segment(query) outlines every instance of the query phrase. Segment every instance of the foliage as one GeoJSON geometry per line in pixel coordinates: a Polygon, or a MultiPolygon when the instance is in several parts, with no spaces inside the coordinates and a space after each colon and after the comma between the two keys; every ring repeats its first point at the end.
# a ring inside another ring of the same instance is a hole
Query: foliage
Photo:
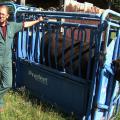
{"type": "Polygon", "coordinates": [[[9,1],[10,3],[10,0],[0,0],[0,2],[4,2],[9,1]]]}

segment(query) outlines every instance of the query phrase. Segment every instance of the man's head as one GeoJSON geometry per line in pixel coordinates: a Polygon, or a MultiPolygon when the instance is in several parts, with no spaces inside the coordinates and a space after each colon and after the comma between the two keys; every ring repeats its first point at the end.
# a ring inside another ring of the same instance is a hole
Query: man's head
{"type": "Polygon", "coordinates": [[[9,16],[8,11],[8,7],[4,5],[0,5],[0,25],[4,26],[6,23],[9,16]]]}

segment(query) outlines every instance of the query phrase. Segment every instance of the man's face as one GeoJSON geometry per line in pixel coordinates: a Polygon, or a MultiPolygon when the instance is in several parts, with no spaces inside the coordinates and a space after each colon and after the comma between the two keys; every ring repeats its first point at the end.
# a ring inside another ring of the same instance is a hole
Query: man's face
{"type": "Polygon", "coordinates": [[[1,6],[0,9],[0,24],[2,24],[6,23],[7,20],[9,16],[7,9],[5,6],[1,6]]]}

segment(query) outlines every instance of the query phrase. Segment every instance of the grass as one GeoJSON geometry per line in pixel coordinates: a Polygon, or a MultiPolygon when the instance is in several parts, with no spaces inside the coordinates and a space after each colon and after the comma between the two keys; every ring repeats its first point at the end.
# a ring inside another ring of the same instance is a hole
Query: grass
{"type": "MultiPolygon", "coordinates": [[[[22,88],[23,89],[19,89],[16,93],[16,91],[10,90],[4,97],[5,103],[4,112],[0,113],[0,120],[75,120],[75,117],[71,115],[72,116],[68,116],[61,112],[57,109],[50,105],[49,105],[46,103],[41,102],[36,99],[32,97],[30,97],[29,92],[22,88]]],[[[117,116],[114,120],[120,120],[120,111],[117,116]]]]}
{"type": "Polygon", "coordinates": [[[75,119],[71,116],[67,117],[69,116],[62,115],[64,114],[62,113],[54,108],[54,107],[42,102],[40,102],[36,99],[34,98],[30,98],[29,93],[24,90],[25,89],[21,89],[17,92],[11,90],[4,96],[5,104],[4,108],[4,112],[0,113],[0,120],[73,120],[75,119]]]}
{"type": "Polygon", "coordinates": [[[116,120],[120,120],[120,112],[119,112],[115,119],[116,120]]]}

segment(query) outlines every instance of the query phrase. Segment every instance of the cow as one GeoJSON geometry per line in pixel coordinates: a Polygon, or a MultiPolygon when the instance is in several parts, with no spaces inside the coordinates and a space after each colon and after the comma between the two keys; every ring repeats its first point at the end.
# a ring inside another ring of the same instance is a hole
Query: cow
{"type": "Polygon", "coordinates": [[[115,60],[114,59],[113,64],[115,69],[114,73],[115,72],[114,78],[116,79],[114,80],[120,80],[120,58],[119,58],[115,60]]]}
{"type": "Polygon", "coordinates": [[[90,66],[90,71],[91,73],[93,69],[92,65],[94,64],[94,56],[95,46],[94,42],[91,48],[91,57],[90,56],[89,58],[90,50],[90,42],[87,41],[85,42],[82,41],[82,42],[78,40],[74,40],[73,45],[73,49],[72,51],[73,53],[71,58],[72,40],[72,39],[66,36],[65,43],[64,45],[63,33],[61,32],[58,33],[58,44],[56,41],[56,33],[54,32],[53,31],[50,35],[48,31],[44,36],[44,40],[42,37],[41,42],[41,57],[40,59],[42,64],[44,63],[46,65],[59,70],[65,70],[65,72],[70,74],[77,75],[77,76],[81,75],[81,77],[86,78],[87,72],[88,62],[90,58],[91,58],[90,66]],[[72,64],[70,60],[70,59],[72,58],[72,64]],[[64,52],[61,51],[64,49],[64,52]],[[81,52],[81,57],[79,57],[80,55],[81,52]],[[55,52],[56,49],[56,54],[55,52]],[[49,45],[50,43],[50,47],[49,45]],[[43,46],[44,44],[44,48],[43,46]],[[64,61],[63,59],[64,57],[64,61]]]}
{"type": "MultiPolygon", "coordinates": [[[[86,31],[86,35],[84,36],[86,40],[81,41],[77,40],[78,33],[77,29],[75,32],[74,30],[74,41],[72,46],[72,39],[71,34],[72,34],[71,30],[66,32],[65,41],[65,46],[64,43],[64,37],[62,32],[59,32],[58,37],[58,42],[56,45],[56,33],[54,32],[50,33],[48,32],[44,35],[44,39],[42,39],[42,44],[45,43],[44,44],[44,48],[43,45],[42,45],[41,50],[41,63],[43,63],[53,68],[57,68],[59,70],[63,70],[67,73],[68,73],[86,78],[91,79],[91,75],[93,70],[93,66],[95,61],[95,40],[92,44],[90,49],[91,30],[86,28],[85,31],[86,31]],[[57,56],[55,53],[56,49],[57,51],[57,56]],[[89,77],[87,77],[87,76],[89,72],[89,77]],[[57,45],[58,43],[58,47],[56,47],[57,45]],[[89,71],[88,73],[88,69],[89,67],[89,71]],[[50,47],[49,45],[50,42],[50,47]],[[64,48],[64,53],[63,51],[64,48]],[[73,49],[72,47],[73,45],[73,49]],[[80,54],[81,52],[81,56],[80,54]],[[72,55],[72,57],[70,56],[72,55]],[[81,46],[83,47],[80,47],[81,46]],[[72,54],[71,53],[72,51],[72,54]],[[46,59],[43,59],[44,58],[46,59]]],[[[67,1],[67,5],[65,5],[65,11],[70,12],[82,12],[84,9],[84,13],[91,13],[100,14],[104,12],[104,10],[94,6],[93,5],[89,6],[88,3],[79,3],[75,1],[67,1]],[[85,7],[82,7],[83,6],[85,7]]],[[[94,25],[98,26],[100,23],[100,21],[88,20],[78,20],[68,19],[64,19],[65,22],[74,23],[86,24],[90,25],[94,25]]],[[[73,27],[72,29],[74,29],[73,27]]],[[[104,34],[103,36],[105,36],[104,34]]]]}

